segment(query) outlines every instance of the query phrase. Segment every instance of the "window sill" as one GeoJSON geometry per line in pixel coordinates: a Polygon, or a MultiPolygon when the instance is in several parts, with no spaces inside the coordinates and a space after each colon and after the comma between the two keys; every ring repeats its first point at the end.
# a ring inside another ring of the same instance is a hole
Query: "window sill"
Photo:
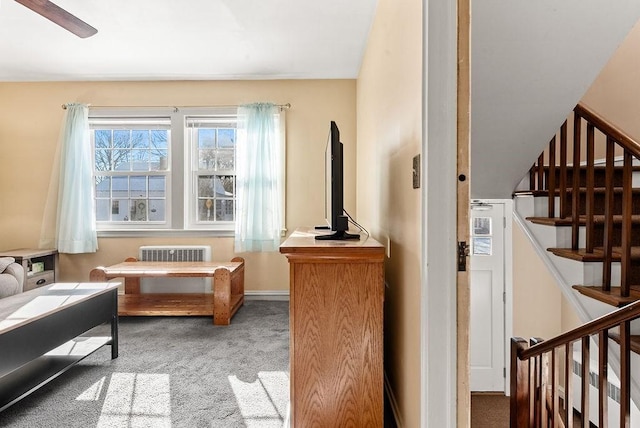
{"type": "Polygon", "coordinates": [[[236,232],[229,230],[189,230],[167,229],[141,229],[139,230],[102,230],[97,232],[98,238],[119,238],[142,237],[221,237],[219,238],[228,237],[234,238],[236,232]]]}

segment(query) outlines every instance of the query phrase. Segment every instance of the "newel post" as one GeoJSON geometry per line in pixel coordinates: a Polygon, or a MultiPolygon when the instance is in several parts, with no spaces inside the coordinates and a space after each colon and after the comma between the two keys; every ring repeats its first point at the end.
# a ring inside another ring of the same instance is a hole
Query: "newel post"
{"type": "Polygon", "coordinates": [[[519,337],[515,337],[511,339],[511,348],[510,369],[511,373],[510,382],[510,426],[513,428],[525,428],[530,427],[530,399],[529,394],[530,390],[529,379],[529,360],[521,360],[518,356],[518,354],[529,347],[527,341],[519,337]]]}

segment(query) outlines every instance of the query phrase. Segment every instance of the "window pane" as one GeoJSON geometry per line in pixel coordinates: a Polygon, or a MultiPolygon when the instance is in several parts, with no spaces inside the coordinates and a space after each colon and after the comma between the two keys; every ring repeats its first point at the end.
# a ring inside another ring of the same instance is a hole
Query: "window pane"
{"type": "Polygon", "coordinates": [[[479,217],[473,219],[473,235],[491,235],[491,217],[479,217]]]}
{"type": "Polygon", "coordinates": [[[130,191],[131,197],[147,197],[147,176],[132,176],[130,179],[130,191]]]}
{"type": "Polygon", "coordinates": [[[231,175],[224,175],[222,176],[216,176],[216,185],[215,190],[218,197],[222,196],[227,197],[235,197],[235,176],[231,175]]]}
{"type": "Polygon", "coordinates": [[[215,217],[214,203],[212,199],[209,198],[205,199],[198,199],[198,221],[213,221],[215,217]]]}
{"type": "Polygon", "coordinates": [[[129,157],[130,151],[127,149],[112,149],[111,159],[112,169],[116,171],[130,171],[130,155],[129,157]]]}
{"type": "Polygon", "coordinates": [[[139,147],[144,148],[149,147],[149,131],[145,130],[133,130],[131,137],[132,143],[132,147],[139,147]]]}
{"type": "Polygon", "coordinates": [[[229,150],[219,150],[217,160],[216,170],[221,171],[234,171],[234,152],[229,150]]]}
{"type": "Polygon", "coordinates": [[[114,213],[114,210],[112,210],[112,215],[111,217],[112,221],[129,221],[129,199],[119,199],[112,202],[117,205],[117,213],[114,213]]]}
{"type": "Polygon", "coordinates": [[[113,146],[116,148],[130,148],[130,130],[113,130],[113,146]]]}
{"type": "Polygon", "coordinates": [[[96,221],[108,221],[110,218],[110,199],[96,199],[96,221]]]}
{"type": "Polygon", "coordinates": [[[160,200],[151,199],[149,202],[149,221],[165,221],[165,204],[166,206],[165,200],[160,200]]]}
{"type": "Polygon", "coordinates": [[[131,171],[149,171],[148,156],[148,150],[135,150],[131,150],[130,154],[131,164],[131,171]]]}
{"type": "Polygon", "coordinates": [[[111,170],[112,165],[111,160],[112,150],[100,149],[95,150],[95,169],[99,171],[106,171],[111,170]]]}
{"type": "Polygon", "coordinates": [[[212,198],[214,195],[214,176],[198,176],[198,198],[212,198]]]}
{"type": "Polygon", "coordinates": [[[110,185],[111,179],[108,177],[98,176],[94,178],[96,183],[95,188],[95,193],[97,198],[110,198],[110,185]]]}
{"type": "Polygon", "coordinates": [[[156,149],[161,149],[166,150],[168,147],[169,131],[165,130],[151,130],[151,148],[156,149]]]}
{"type": "Polygon", "coordinates": [[[149,157],[150,165],[150,170],[155,171],[165,171],[168,169],[167,150],[152,150],[149,157]]]}
{"type": "Polygon", "coordinates": [[[165,177],[161,176],[149,176],[149,197],[166,198],[166,181],[165,177]]]}
{"type": "Polygon", "coordinates": [[[216,153],[217,150],[211,149],[198,150],[198,168],[204,170],[210,170],[214,169],[216,153]]]}
{"type": "Polygon", "coordinates": [[[112,194],[114,199],[120,199],[129,197],[129,188],[128,177],[112,177],[112,194]]]}
{"type": "Polygon", "coordinates": [[[235,148],[235,138],[236,134],[235,129],[218,128],[218,148],[235,148]]]}
{"type": "Polygon", "coordinates": [[[131,203],[131,207],[130,220],[133,221],[147,221],[147,203],[146,199],[134,199],[131,203]]]}
{"type": "Polygon", "coordinates": [[[198,139],[198,148],[202,149],[209,148],[215,148],[215,129],[197,129],[198,139]]]}
{"type": "Polygon", "coordinates": [[[215,201],[216,217],[216,221],[234,221],[234,201],[230,199],[220,199],[215,201]]]}
{"type": "Polygon", "coordinates": [[[95,141],[95,145],[96,149],[101,148],[111,148],[111,130],[96,130],[94,135],[95,141]]]}
{"type": "Polygon", "coordinates": [[[488,237],[473,237],[473,255],[492,255],[492,238],[488,237]]]}

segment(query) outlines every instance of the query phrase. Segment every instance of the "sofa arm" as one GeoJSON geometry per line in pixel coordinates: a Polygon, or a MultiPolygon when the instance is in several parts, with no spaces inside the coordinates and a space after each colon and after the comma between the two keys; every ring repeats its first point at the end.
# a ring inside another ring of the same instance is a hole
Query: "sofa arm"
{"type": "Polygon", "coordinates": [[[0,257],[0,298],[9,296],[23,292],[24,278],[25,273],[22,265],[15,263],[15,259],[11,257],[0,257]]]}
{"type": "Polygon", "coordinates": [[[5,269],[4,273],[9,274],[16,278],[19,284],[19,292],[23,292],[24,277],[25,275],[24,269],[21,264],[16,263],[12,263],[5,269]]]}

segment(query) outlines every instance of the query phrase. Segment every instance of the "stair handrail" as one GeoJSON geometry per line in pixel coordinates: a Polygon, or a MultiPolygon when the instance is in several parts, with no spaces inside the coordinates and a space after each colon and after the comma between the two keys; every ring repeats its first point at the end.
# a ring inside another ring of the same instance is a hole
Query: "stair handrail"
{"type": "Polygon", "coordinates": [[[617,143],[637,157],[640,158],[640,143],[638,142],[616,125],[604,118],[592,108],[583,102],[579,102],[573,111],[597,127],[600,131],[614,139],[617,143]]]}
{"type": "Polygon", "coordinates": [[[630,422],[630,366],[631,362],[630,329],[630,321],[640,318],[640,300],[546,341],[536,338],[531,340],[531,347],[527,348],[527,343],[524,339],[517,337],[511,339],[511,359],[510,412],[511,426],[521,428],[546,426],[551,421],[550,426],[560,426],[559,385],[559,368],[556,356],[559,349],[564,347],[565,357],[564,395],[565,399],[563,413],[566,422],[572,417],[572,386],[571,379],[574,342],[581,341],[582,351],[581,415],[584,421],[589,421],[590,338],[594,335],[598,334],[599,372],[598,417],[600,426],[606,426],[608,395],[607,377],[609,344],[609,330],[619,327],[620,373],[620,427],[628,427],[630,422]],[[549,359],[551,367],[549,371],[549,359]]]}

